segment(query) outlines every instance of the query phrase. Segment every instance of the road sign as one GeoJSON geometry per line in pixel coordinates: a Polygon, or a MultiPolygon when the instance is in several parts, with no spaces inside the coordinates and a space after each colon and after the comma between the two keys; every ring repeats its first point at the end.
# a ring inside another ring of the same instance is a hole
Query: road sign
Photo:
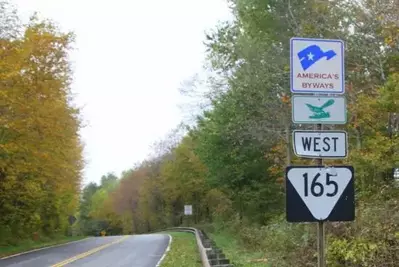
{"type": "Polygon", "coordinates": [[[184,214],[187,215],[192,215],[192,205],[185,205],[184,208],[184,214]]]}
{"type": "Polygon", "coordinates": [[[293,137],[294,151],[296,155],[300,157],[317,158],[343,158],[347,157],[347,133],[344,131],[309,131],[297,130],[293,132],[293,137]]]}
{"type": "Polygon", "coordinates": [[[294,123],[307,124],[345,124],[347,120],[346,111],[346,100],[344,97],[312,96],[302,96],[294,95],[292,98],[292,119],[294,123]]]}
{"type": "Polygon", "coordinates": [[[286,211],[287,221],[292,222],[340,221],[353,221],[355,216],[354,191],[354,171],[352,166],[336,166],[332,167],[314,166],[291,166],[286,168],[286,211]]]}
{"type": "Polygon", "coordinates": [[[291,38],[290,45],[290,51],[291,61],[290,65],[291,75],[291,92],[296,93],[324,93],[343,94],[345,90],[344,59],[344,43],[340,40],[301,38],[291,38]]]}

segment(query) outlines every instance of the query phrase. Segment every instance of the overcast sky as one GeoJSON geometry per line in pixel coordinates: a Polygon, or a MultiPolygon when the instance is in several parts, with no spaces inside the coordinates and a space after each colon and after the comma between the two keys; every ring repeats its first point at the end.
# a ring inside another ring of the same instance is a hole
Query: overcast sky
{"type": "Polygon", "coordinates": [[[225,0],[155,0],[151,1],[124,0],[11,0],[17,7],[21,16],[26,19],[35,11],[44,17],[49,18],[57,22],[63,30],[76,32],[77,38],[72,58],[74,65],[74,81],[72,91],[77,94],[76,101],[80,107],[84,105],[83,114],[88,125],[81,133],[86,146],[85,157],[88,162],[85,171],[85,183],[92,181],[98,182],[103,174],[114,171],[118,176],[124,170],[131,168],[135,162],[143,160],[150,153],[150,146],[178,124],[182,119],[182,113],[178,106],[182,99],[179,95],[178,89],[182,81],[200,71],[204,60],[204,31],[215,26],[219,20],[225,20],[231,18],[225,0]]]}

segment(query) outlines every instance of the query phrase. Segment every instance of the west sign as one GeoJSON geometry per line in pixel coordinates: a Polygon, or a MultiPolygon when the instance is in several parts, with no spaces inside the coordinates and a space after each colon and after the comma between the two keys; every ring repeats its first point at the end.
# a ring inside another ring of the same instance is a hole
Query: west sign
{"type": "Polygon", "coordinates": [[[299,130],[293,132],[293,136],[294,150],[295,154],[299,157],[312,158],[343,158],[347,157],[347,133],[344,131],[305,131],[299,130]]]}

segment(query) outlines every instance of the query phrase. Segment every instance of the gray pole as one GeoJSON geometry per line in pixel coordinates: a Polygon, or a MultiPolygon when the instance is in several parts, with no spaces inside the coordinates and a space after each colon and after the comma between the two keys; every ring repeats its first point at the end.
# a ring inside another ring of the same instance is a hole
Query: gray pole
{"type": "MultiPolygon", "coordinates": [[[[325,229],[324,222],[320,221],[319,221],[317,225],[318,241],[317,240],[318,246],[318,267],[325,267],[326,265],[325,252],[325,229]]],[[[324,159],[321,158],[317,159],[318,165],[323,166],[323,160],[324,159]]],[[[317,130],[321,130],[323,129],[323,125],[321,124],[317,124],[317,130]]]]}

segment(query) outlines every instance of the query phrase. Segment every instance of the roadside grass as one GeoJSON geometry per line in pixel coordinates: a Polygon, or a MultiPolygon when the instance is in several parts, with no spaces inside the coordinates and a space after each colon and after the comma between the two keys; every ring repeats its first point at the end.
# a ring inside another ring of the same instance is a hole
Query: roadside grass
{"type": "Polygon", "coordinates": [[[215,241],[217,246],[223,250],[223,252],[230,261],[235,267],[271,267],[271,265],[267,263],[267,257],[261,252],[251,251],[246,249],[239,245],[238,240],[231,235],[225,232],[220,232],[216,233],[209,233],[209,236],[215,241]]]}
{"type": "Polygon", "coordinates": [[[161,265],[163,267],[200,267],[202,266],[197,245],[196,240],[194,235],[190,233],[180,232],[166,232],[172,236],[172,241],[170,249],[166,256],[161,265]]]}
{"type": "Polygon", "coordinates": [[[85,236],[75,236],[71,237],[59,237],[51,239],[34,241],[34,240],[29,239],[29,240],[18,241],[18,244],[10,246],[11,245],[5,246],[0,246],[0,258],[32,250],[46,247],[56,245],[63,244],[69,242],[80,240],[86,238],[85,236]]]}

